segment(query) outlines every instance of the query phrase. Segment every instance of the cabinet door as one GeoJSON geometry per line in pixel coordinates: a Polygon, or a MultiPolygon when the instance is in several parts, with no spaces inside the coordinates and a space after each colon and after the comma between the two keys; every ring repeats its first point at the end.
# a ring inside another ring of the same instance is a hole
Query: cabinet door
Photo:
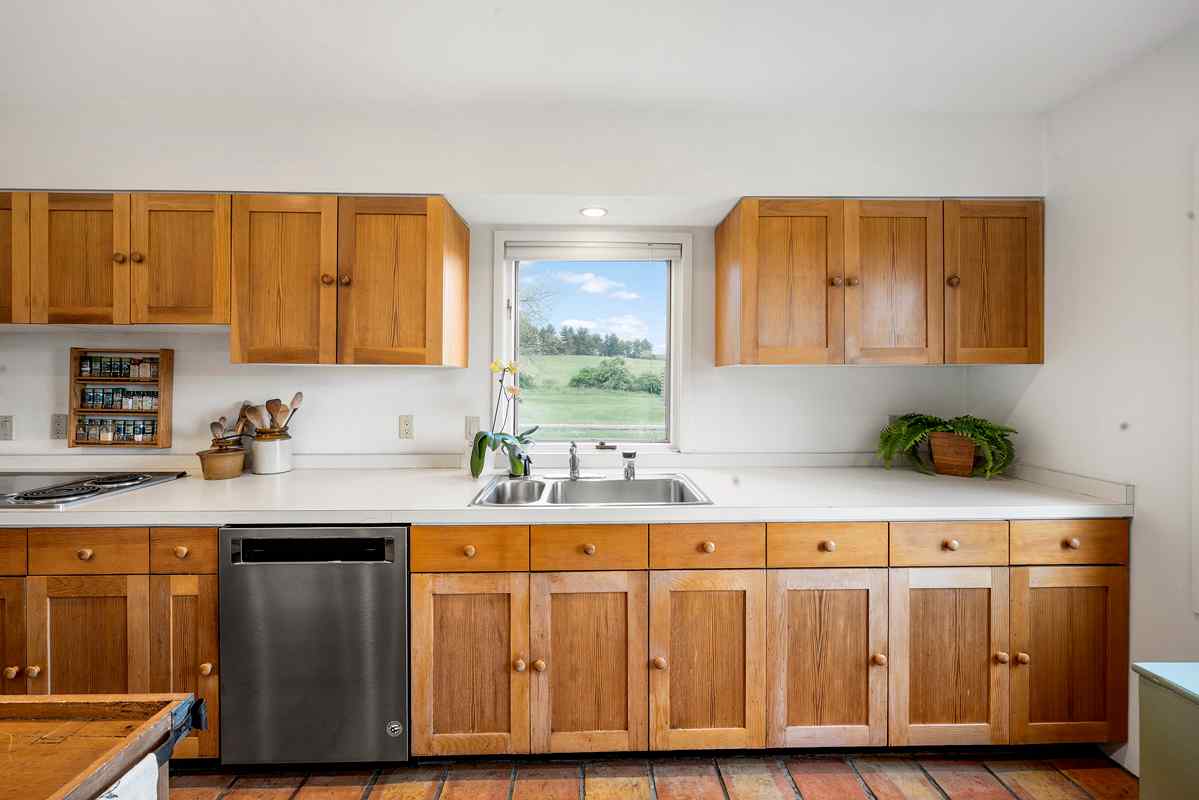
{"type": "Polygon", "coordinates": [[[29,194],[21,192],[9,193],[0,193],[0,323],[30,323],[29,225],[29,194]]]}
{"type": "Polygon", "coordinates": [[[1043,363],[1043,203],[1038,200],[945,201],[945,256],[946,260],[945,325],[946,363],[1043,363]]]}
{"type": "Polygon", "coordinates": [[[650,714],[651,748],[656,750],[765,747],[766,579],[765,570],[685,570],[651,572],[650,657],[650,714]]]}
{"type": "Polygon", "coordinates": [[[532,753],[648,750],[647,703],[648,576],[646,572],[615,572],[541,573],[532,575],[531,606],[532,707],[532,753]]]}
{"type": "Polygon", "coordinates": [[[18,577],[0,578],[0,671],[0,694],[26,694],[26,624],[25,579],[18,577]]]}
{"type": "Polygon", "coordinates": [[[1008,742],[1008,569],[1004,567],[890,569],[890,640],[889,745],[894,746],[1001,744],[1008,742]]]}
{"type": "Polygon", "coordinates": [[[416,574],[412,576],[412,751],[414,755],[508,754],[529,752],[529,575],[525,573],[491,573],[487,574],[416,574]]]}
{"type": "Polygon", "coordinates": [[[903,200],[889,201],[852,201],[846,201],[845,214],[846,238],[846,361],[852,363],[941,363],[943,359],[943,260],[942,203],[938,201],[903,200]]]}
{"type": "Polygon", "coordinates": [[[230,320],[231,200],[228,194],[184,194],[134,193],[132,197],[131,230],[131,322],[137,323],[226,324],[230,320]]]}
{"type": "Polygon", "coordinates": [[[887,742],[887,569],[803,569],[769,571],[767,742],[769,747],[885,746],[887,742]]]}
{"type": "Polygon", "coordinates": [[[126,324],[130,322],[129,242],[130,194],[36,193],[30,194],[30,265],[31,323],[126,324]]]}
{"type": "Polygon", "coordinates": [[[35,694],[112,693],[141,693],[149,691],[149,575],[108,575],[104,576],[30,576],[26,581],[29,692],[35,694]]]}
{"type": "Polygon", "coordinates": [[[844,255],[843,200],[760,200],[759,205],[756,287],[757,333],[757,363],[772,364],[842,363],[844,359],[844,255]]]}
{"type": "Polygon", "coordinates": [[[1129,648],[1128,568],[1124,567],[1065,567],[1016,567],[1011,573],[1012,617],[1012,741],[1016,743],[1085,742],[1119,742],[1127,739],[1129,648]]]}
{"type": "Polygon", "coordinates": [[[231,359],[236,363],[334,363],[336,359],[336,254],[337,198],[326,196],[273,195],[236,195],[233,202],[233,302],[230,339],[231,359]]]}
{"type": "Polygon", "coordinates": [[[194,732],[175,746],[174,757],[215,757],[219,754],[218,599],[216,575],[155,575],[150,577],[150,692],[190,693],[206,701],[209,725],[207,730],[194,732]]]}

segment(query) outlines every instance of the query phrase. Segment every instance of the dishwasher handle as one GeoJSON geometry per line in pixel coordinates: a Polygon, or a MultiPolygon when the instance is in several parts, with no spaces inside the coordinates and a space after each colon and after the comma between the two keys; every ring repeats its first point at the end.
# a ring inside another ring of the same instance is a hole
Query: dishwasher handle
{"type": "Polygon", "coordinates": [[[234,565],[300,563],[314,564],[377,563],[395,563],[395,538],[391,536],[345,536],[335,537],[323,536],[267,537],[243,536],[230,539],[230,563],[234,565]]]}

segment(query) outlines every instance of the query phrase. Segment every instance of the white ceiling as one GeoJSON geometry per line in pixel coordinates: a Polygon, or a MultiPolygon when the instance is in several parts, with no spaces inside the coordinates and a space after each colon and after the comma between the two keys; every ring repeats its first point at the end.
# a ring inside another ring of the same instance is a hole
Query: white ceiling
{"type": "Polygon", "coordinates": [[[60,98],[251,97],[305,102],[362,101],[450,105],[479,101],[534,104],[677,105],[764,109],[835,107],[845,111],[1038,112],[1049,109],[1199,16],[1199,0],[908,0],[729,2],[725,0],[546,0],[330,2],[283,0],[130,0],[90,3],[68,0],[10,3],[0,33],[1,98],[34,104],[51,93],[60,98]]]}

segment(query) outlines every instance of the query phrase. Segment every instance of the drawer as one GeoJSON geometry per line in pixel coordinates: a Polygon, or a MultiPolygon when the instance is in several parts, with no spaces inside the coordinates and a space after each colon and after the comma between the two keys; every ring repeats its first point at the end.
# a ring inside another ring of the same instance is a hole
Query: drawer
{"type": "Polygon", "coordinates": [[[648,565],[648,525],[540,525],[531,527],[531,562],[533,571],[645,570],[648,565]]]}
{"type": "Polygon", "coordinates": [[[0,575],[25,575],[27,571],[27,531],[23,529],[0,529],[0,575]]]}
{"type": "Polygon", "coordinates": [[[768,523],[767,528],[767,566],[774,568],[837,567],[886,567],[888,563],[888,527],[886,522],[849,522],[845,523],[768,523]]]}
{"type": "Polygon", "coordinates": [[[149,572],[149,532],[147,528],[55,528],[55,529],[29,529],[29,575],[114,574],[143,574],[149,572]]]}
{"type": "Polygon", "coordinates": [[[166,527],[150,529],[150,571],[156,574],[211,574],[217,572],[217,532],[216,528],[166,527]]]}
{"type": "Polygon", "coordinates": [[[1092,564],[1127,564],[1129,560],[1129,519],[1085,519],[1081,520],[1052,520],[1012,521],[1011,526],[1011,563],[1019,565],[1092,564]]]}
{"type": "Polygon", "coordinates": [[[410,562],[412,572],[494,572],[529,571],[529,526],[414,526],[411,531],[410,562]]]}
{"type": "Polygon", "coordinates": [[[1002,566],[1008,564],[1008,539],[1009,527],[1007,521],[987,522],[915,522],[891,523],[889,539],[890,567],[939,566],[1002,566]]]}
{"type": "Polygon", "coordinates": [[[662,524],[650,526],[650,568],[655,569],[753,568],[766,566],[766,527],[764,523],[703,523],[699,524],[662,524]]]}

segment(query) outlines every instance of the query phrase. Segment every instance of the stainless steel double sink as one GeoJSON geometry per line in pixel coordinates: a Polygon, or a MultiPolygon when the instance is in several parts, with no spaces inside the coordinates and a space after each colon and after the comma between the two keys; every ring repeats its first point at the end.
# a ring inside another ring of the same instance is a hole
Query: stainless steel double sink
{"type": "Polygon", "coordinates": [[[581,477],[573,480],[565,477],[495,478],[471,501],[473,506],[651,506],[674,505],[707,505],[712,503],[686,476],[677,474],[658,475],[629,479],[595,477],[581,477]]]}

